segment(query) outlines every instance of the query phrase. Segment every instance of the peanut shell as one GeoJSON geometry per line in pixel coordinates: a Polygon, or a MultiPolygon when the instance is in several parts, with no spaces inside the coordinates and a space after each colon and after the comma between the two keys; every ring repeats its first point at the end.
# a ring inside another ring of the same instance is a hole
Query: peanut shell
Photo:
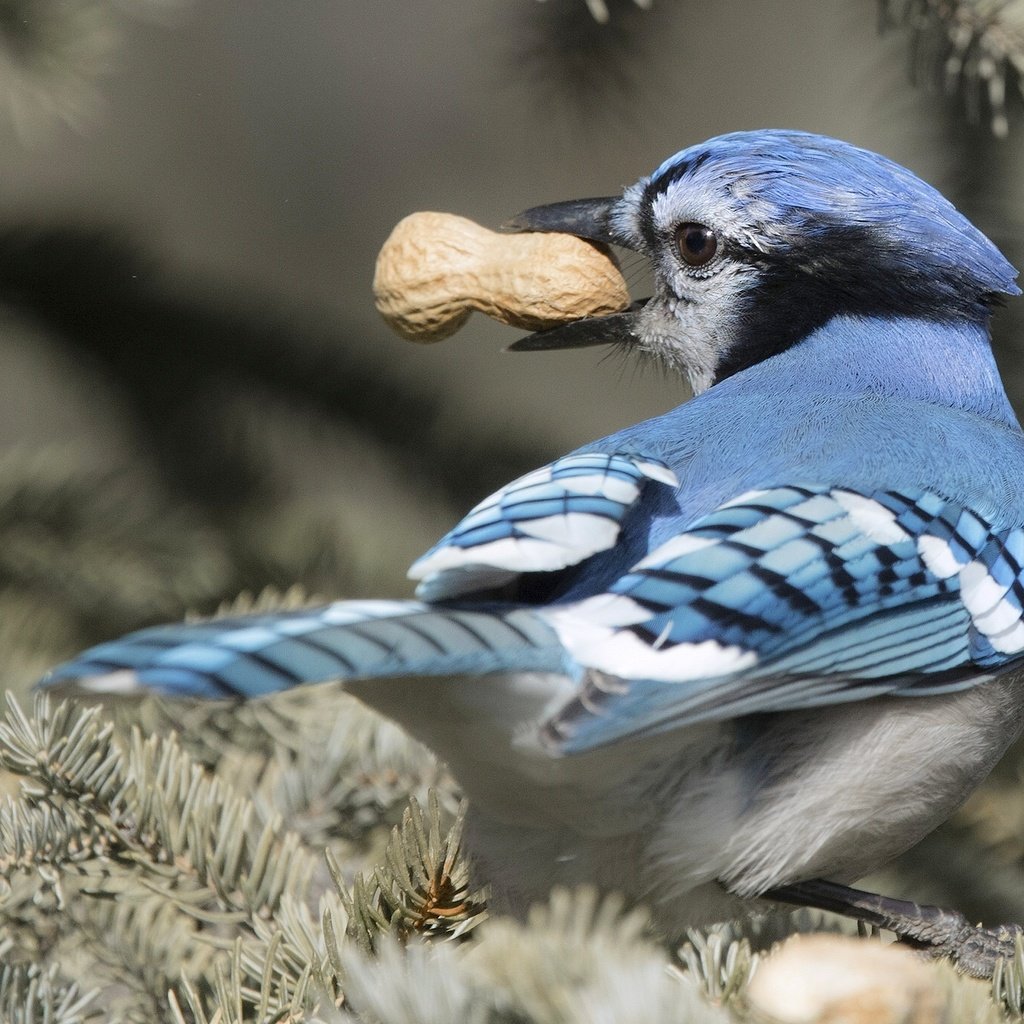
{"type": "Polygon", "coordinates": [[[761,961],[746,991],[747,1008],[753,1021],[775,1024],[950,1024],[946,1013],[947,1001],[937,963],[927,963],[906,948],[835,934],[794,935],[761,961]]]}
{"type": "Polygon", "coordinates": [[[439,341],[458,331],[474,309],[510,326],[535,331],[590,316],[599,316],[621,311],[629,304],[628,290],[610,250],[571,235],[554,233],[496,233],[456,215],[420,211],[401,220],[383,246],[377,260],[373,286],[377,310],[397,333],[410,340],[426,343],[439,341]]]}

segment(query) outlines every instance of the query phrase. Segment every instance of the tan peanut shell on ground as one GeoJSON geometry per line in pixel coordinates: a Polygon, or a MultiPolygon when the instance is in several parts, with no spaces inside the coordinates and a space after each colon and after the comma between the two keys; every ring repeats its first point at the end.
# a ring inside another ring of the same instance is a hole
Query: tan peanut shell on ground
{"type": "Polygon", "coordinates": [[[925,962],[907,948],[833,934],[793,935],[759,964],[745,994],[751,1019],[758,1024],[919,1024],[951,1024],[944,1010],[947,1002],[937,964],[925,962]]]}
{"type": "Polygon", "coordinates": [[[420,342],[437,342],[458,331],[474,309],[510,326],[536,331],[589,316],[600,316],[620,311],[629,304],[628,289],[609,250],[571,235],[554,233],[496,233],[456,215],[424,211],[406,217],[395,228],[378,255],[373,286],[377,308],[389,325],[404,338],[420,342]]]}

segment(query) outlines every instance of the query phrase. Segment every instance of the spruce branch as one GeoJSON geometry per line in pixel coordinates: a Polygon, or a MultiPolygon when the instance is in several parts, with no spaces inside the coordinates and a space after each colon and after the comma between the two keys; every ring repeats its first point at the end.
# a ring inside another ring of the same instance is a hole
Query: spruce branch
{"type": "Polygon", "coordinates": [[[383,863],[376,866],[370,875],[357,874],[350,889],[345,884],[338,864],[330,855],[328,862],[334,882],[348,915],[350,937],[364,950],[373,951],[381,935],[390,935],[404,941],[414,935],[432,938],[460,938],[481,922],[486,914],[484,893],[473,888],[461,844],[466,808],[462,806],[451,826],[442,837],[441,806],[436,790],[429,793],[426,817],[415,797],[411,798],[400,827],[394,828],[386,848],[383,863]]]}
{"type": "Polygon", "coordinates": [[[254,920],[255,939],[228,933],[223,940],[206,939],[212,945],[221,945],[227,952],[201,975],[185,972],[170,993],[171,1012],[180,1016],[184,1004],[195,1020],[256,1022],[341,1020],[336,1010],[343,1000],[340,978],[340,946],[343,942],[346,913],[338,895],[327,890],[321,897],[319,919],[315,918],[308,902],[285,895],[274,918],[254,920]],[[198,976],[209,982],[204,990],[195,983],[198,976]],[[342,922],[340,932],[335,922],[342,922]]]}
{"type": "Polygon", "coordinates": [[[310,998],[311,969],[307,967],[293,983],[290,977],[275,978],[272,951],[258,980],[258,987],[252,987],[252,975],[246,968],[242,941],[235,942],[230,959],[218,961],[213,972],[209,995],[205,997],[187,976],[183,975],[177,990],[169,990],[168,1001],[175,1024],[187,1024],[181,1003],[189,1010],[193,1024],[287,1024],[301,1021],[312,1024],[338,1017],[329,1009],[327,1019],[319,1013],[317,1004],[310,998]]]}
{"type": "Polygon", "coordinates": [[[98,708],[79,710],[67,702],[53,707],[46,695],[39,695],[30,718],[9,695],[7,716],[0,720],[0,764],[28,780],[27,794],[38,804],[49,803],[64,814],[78,814],[84,827],[106,833],[106,857],[145,867],[152,877],[146,884],[195,917],[224,922],[224,912],[238,920],[271,914],[285,891],[300,892],[312,877],[314,857],[295,834],[284,832],[278,818],[258,826],[253,805],[191,760],[174,737],[144,736],[134,728],[127,752],[117,743],[112,723],[100,723],[98,708]]]}
{"type": "Polygon", "coordinates": [[[692,929],[687,932],[688,940],[681,948],[678,954],[685,972],[698,983],[708,999],[716,1004],[731,1004],[739,998],[756,969],[759,957],[752,952],[749,940],[736,935],[726,926],[702,932],[692,929]]]}
{"type": "Polygon", "coordinates": [[[311,975],[309,937],[316,929],[306,921],[304,944],[296,955],[294,934],[317,858],[294,833],[283,832],[278,819],[260,825],[253,804],[191,760],[174,737],[144,736],[134,728],[126,749],[119,743],[112,724],[100,721],[98,708],[74,709],[66,702],[54,707],[45,696],[39,696],[31,717],[10,697],[6,716],[0,719],[0,764],[24,779],[23,801],[11,801],[0,819],[0,836],[11,837],[0,849],[4,878],[32,867],[58,894],[65,927],[92,937],[95,957],[111,978],[167,1012],[166,992],[177,985],[179,974],[211,981],[218,961],[213,956],[225,931],[258,944],[279,928],[287,939],[275,948],[291,954],[298,984],[287,973],[273,991],[292,1004],[303,974],[311,975]],[[62,873],[75,868],[74,899],[62,897],[62,873]]]}
{"type": "Polygon", "coordinates": [[[341,951],[347,1000],[364,1024],[440,1024],[455,1021],[484,1024],[514,1021],[520,1024],[589,1024],[593,1021],[644,1021],[650,1024],[724,1024],[731,1019],[723,1008],[711,1006],[690,980],[671,970],[666,952],[644,937],[645,915],[624,911],[621,900],[599,898],[593,890],[563,891],[554,892],[549,903],[532,909],[527,923],[499,917],[484,922],[467,943],[425,943],[416,939],[403,945],[396,935],[379,936],[375,953],[352,943],[341,951]]]}
{"type": "Polygon", "coordinates": [[[40,868],[45,865],[66,868],[104,856],[108,848],[106,832],[94,821],[85,821],[76,810],[47,803],[32,805],[8,797],[0,806],[0,880],[6,881],[14,872],[40,868]]]}
{"type": "Polygon", "coordinates": [[[383,826],[399,824],[410,795],[427,802],[432,790],[446,813],[451,814],[458,808],[459,796],[452,777],[426,748],[410,739],[401,729],[334,688],[326,688],[292,716],[266,725],[275,739],[272,769],[263,778],[254,799],[264,815],[270,807],[283,814],[289,826],[299,832],[310,845],[325,846],[340,841],[366,848],[370,836],[383,826]]]}
{"type": "Polygon", "coordinates": [[[992,980],[992,998],[1009,1013],[1024,1018],[1024,939],[1018,935],[1015,954],[1012,959],[1003,959],[998,962],[992,980]]]}
{"type": "MultiPolygon", "coordinates": [[[[94,1004],[98,993],[95,988],[84,992],[77,983],[62,983],[57,967],[41,968],[37,966],[7,963],[0,968],[0,1018],[7,1024],[88,1024],[106,1019],[102,1009],[94,1004]]],[[[6,953],[0,943],[0,957],[6,953]]]]}
{"type": "Polygon", "coordinates": [[[969,120],[979,122],[987,106],[991,131],[999,138],[1009,134],[1009,122],[1006,109],[1007,83],[1024,92],[1024,4],[1019,0],[880,0],[880,14],[883,27],[900,26],[909,29],[911,37],[911,71],[915,79],[927,82],[941,81],[948,95],[962,95],[969,120]]]}
{"type": "MultiPolygon", "coordinates": [[[[164,705],[139,715],[178,716],[181,735],[162,736],[145,726],[106,723],[102,708],[81,709],[39,698],[30,713],[12,701],[0,719],[0,761],[8,794],[0,811],[0,957],[29,977],[48,976],[55,991],[99,984],[91,1006],[102,1006],[106,1019],[177,1024],[292,1021],[409,1024],[462,1020],[487,1024],[580,1024],[595,1019],[718,1024],[743,1018],[747,981],[763,950],[793,931],[835,927],[806,913],[769,915],[754,926],[733,924],[693,936],[677,960],[647,935],[644,915],[593,892],[557,893],[524,922],[486,917],[483,893],[475,887],[461,845],[462,814],[449,815],[452,790],[404,794],[410,804],[376,857],[371,853],[405,787],[417,790],[440,769],[358,705],[327,686],[274,704],[214,709],[164,705]],[[296,809],[341,794],[346,810],[327,828],[310,828],[314,841],[286,829],[276,807],[281,793],[296,794],[296,809]],[[302,753],[307,736],[312,757],[333,757],[331,770],[352,773],[351,790],[340,789],[302,753]],[[328,754],[320,744],[351,744],[346,755],[328,754]],[[200,764],[187,748],[193,741],[210,755],[200,764]],[[317,869],[323,846],[328,846],[325,871],[317,869]],[[361,816],[359,824],[344,824],[348,812],[361,816]]],[[[996,1022],[996,997],[1008,1013],[1021,1014],[1024,956],[1002,966],[992,990],[946,970],[942,984],[964,1019],[996,1022]]],[[[29,988],[18,982],[22,1020],[31,1021],[29,988]]]]}
{"type": "Polygon", "coordinates": [[[170,1016],[166,1001],[167,990],[174,988],[182,974],[201,979],[213,968],[215,951],[203,941],[199,924],[166,900],[137,893],[129,877],[117,880],[122,898],[73,900],[70,916],[78,937],[88,946],[91,976],[103,978],[109,1008],[120,1004],[128,1015],[144,1020],[167,1021],[170,1016]]]}

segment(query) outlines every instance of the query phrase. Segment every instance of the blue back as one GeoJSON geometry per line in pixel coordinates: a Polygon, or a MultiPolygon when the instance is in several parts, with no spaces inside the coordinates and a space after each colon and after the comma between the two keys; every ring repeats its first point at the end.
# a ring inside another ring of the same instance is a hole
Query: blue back
{"type": "Polygon", "coordinates": [[[610,583],[644,555],[725,502],[749,490],[791,484],[841,485],[865,492],[896,487],[939,488],[977,509],[1001,529],[1024,524],[1024,441],[992,357],[987,332],[972,325],[943,325],[930,322],[850,319],[833,321],[797,346],[724,381],[676,409],[584,447],[580,451],[630,451],[662,459],[681,481],[677,491],[650,490],[625,524],[618,544],[583,566],[566,599],[583,596],[610,583]]]}
{"type": "Polygon", "coordinates": [[[677,409],[590,444],[508,485],[476,507],[412,568],[424,602],[349,604],[192,628],[164,627],[104,645],[55,671],[54,679],[93,678],[93,689],[122,690],[142,685],[175,693],[255,695],[310,681],[428,675],[513,679],[521,671],[559,676],[560,707],[548,702],[546,722],[534,723],[557,751],[568,753],[700,721],[857,700],[884,693],[921,695],[981,684],[1024,660],[1024,442],[991,354],[987,322],[997,296],[1017,294],[1014,271],[994,246],[933,189],[893,162],[838,141],[800,133],[773,131],[731,134],[683,151],[623,194],[609,213],[612,236],[652,258],[659,287],[634,320],[632,343],[682,369],[693,360],[691,379],[710,389],[677,409]],[[679,247],[676,229],[696,219],[719,239],[711,262],[694,266],[679,247]]]}

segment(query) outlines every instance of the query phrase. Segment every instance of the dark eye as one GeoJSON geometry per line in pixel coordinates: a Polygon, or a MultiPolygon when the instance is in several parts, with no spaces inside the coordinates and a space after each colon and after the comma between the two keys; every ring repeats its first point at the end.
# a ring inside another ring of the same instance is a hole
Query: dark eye
{"type": "Polygon", "coordinates": [[[680,225],[676,230],[675,237],[676,247],[680,257],[686,264],[692,267],[698,267],[706,264],[715,256],[718,246],[716,235],[708,226],[693,222],[680,225]]]}

